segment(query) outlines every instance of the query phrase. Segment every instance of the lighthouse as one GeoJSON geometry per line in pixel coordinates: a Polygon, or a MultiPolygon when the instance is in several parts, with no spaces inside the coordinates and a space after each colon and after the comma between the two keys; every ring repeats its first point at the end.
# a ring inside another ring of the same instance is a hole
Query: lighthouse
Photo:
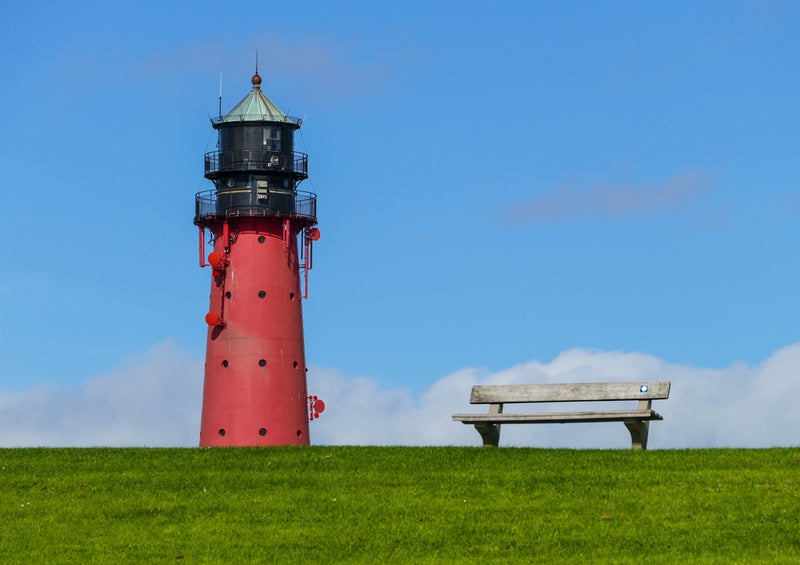
{"type": "Polygon", "coordinates": [[[209,307],[205,320],[208,327],[200,435],[200,447],[229,446],[309,445],[309,424],[324,408],[322,401],[307,394],[302,302],[308,293],[308,272],[312,266],[312,245],[318,238],[315,194],[297,189],[308,176],[308,155],[294,150],[294,135],[303,121],[283,114],[262,92],[257,66],[250,91],[226,116],[221,114],[211,122],[218,135],[217,150],[205,155],[205,176],[216,188],[196,194],[194,223],[198,226],[200,267],[210,267],[211,285],[209,307]]]}

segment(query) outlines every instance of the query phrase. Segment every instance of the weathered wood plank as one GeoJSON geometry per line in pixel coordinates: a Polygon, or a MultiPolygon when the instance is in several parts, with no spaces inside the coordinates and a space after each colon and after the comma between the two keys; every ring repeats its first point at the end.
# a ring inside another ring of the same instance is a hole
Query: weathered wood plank
{"type": "Polygon", "coordinates": [[[501,424],[506,423],[554,423],[620,421],[633,420],[662,420],[663,416],[652,410],[645,411],[635,410],[611,410],[607,411],[575,412],[514,413],[496,414],[454,414],[451,418],[455,421],[460,421],[466,424],[485,423],[501,424]]]}
{"type": "Polygon", "coordinates": [[[655,381],[647,382],[640,381],[636,382],[588,383],[508,385],[481,385],[472,387],[470,404],[505,403],[569,402],[586,401],[665,399],[669,397],[670,381],[655,381]]]}

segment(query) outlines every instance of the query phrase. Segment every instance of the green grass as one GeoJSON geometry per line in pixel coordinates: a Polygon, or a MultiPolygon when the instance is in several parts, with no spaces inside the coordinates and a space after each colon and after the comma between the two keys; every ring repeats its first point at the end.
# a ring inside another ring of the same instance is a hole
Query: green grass
{"type": "Polygon", "coordinates": [[[208,449],[0,449],[0,563],[265,563],[682,563],[800,563],[800,449],[651,451],[372,447],[312,447],[308,448],[208,449]]]}

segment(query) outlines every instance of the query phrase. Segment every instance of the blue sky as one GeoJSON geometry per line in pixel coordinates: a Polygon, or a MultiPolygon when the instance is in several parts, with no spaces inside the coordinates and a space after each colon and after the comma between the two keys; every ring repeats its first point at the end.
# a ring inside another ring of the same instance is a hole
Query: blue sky
{"type": "MultiPolygon", "coordinates": [[[[226,3],[196,2],[7,2],[0,7],[4,114],[0,161],[4,165],[5,241],[0,328],[0,405],[21,410],[38,395],[66,402],[95,382],[109,382],[142,366],[170,378],[164,367],[184,366],[188,414],[198,413],[210,273],[197,266],[197,232],[192,223],[194,193],[212,187],[203,177],[203,154],[216,145],[208,116],[217,114],[221,72],[224,113],[248,93],[258,49],[264,92],[286,113],[305,117],[299,149],[308,153],[310,178],[300,187],[318,193],[319,240],[304,313],[308,364],[347,387],[368,378],[376,397],[398,390],[415,410],[441,379],[468,369],[486,377],[535,362],[549,367],[575,350],[604,354],[644,355],[697,376],[747,365],[756,375],[782,349],[800,342],[799,274],[800,174],[796,153],[800,116],[800,4],[779,1],[642,3],[626,2],[409,2],[393,5],[367,2],[226,3]]],[[[779,382],[792,387],[797,377],[786,371],[779,382]]]]}

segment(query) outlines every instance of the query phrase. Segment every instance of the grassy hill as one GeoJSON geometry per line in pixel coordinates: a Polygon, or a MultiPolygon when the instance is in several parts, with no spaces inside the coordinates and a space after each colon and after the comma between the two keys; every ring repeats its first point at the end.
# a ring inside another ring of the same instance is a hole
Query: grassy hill
{"type": "Polygon", "coordinates": [[[0,563],[337,563],[795,563],[800,562],[800,449],[647,451],[373,447],[247,448],[241,449],[0,449],[0,563]]]}

